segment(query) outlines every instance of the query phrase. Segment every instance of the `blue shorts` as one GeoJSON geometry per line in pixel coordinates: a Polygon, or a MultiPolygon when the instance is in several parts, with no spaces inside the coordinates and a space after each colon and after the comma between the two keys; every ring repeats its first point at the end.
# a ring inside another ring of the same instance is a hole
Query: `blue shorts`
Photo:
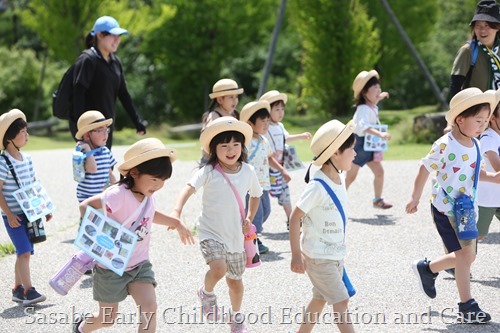
{"type": "Polygon", "coordinates": [[[353,162],[355,164],[361,167],[370,162],[373,161],[373,152],[371,151],[366,151],[364,150],[364,146],[365,136],[361,137],[357,135],[355,135],[356,139],[356,143],[354,149],[357,155],[356,156],[353,162]]]}
{"type": "Polygon", "coordinates": [[[21,220],[20,222],[20,226],[16,228],[12,228],[10,227],[6,216],[2,214],[2,215],[7,232],[16,250],[17,257],[27,252],[34,254],[34,247],[30,240],[28,235],[27,226],[28,220],[24,214],[18,215],[21,220]]]}
{"type": "Polygon", "coordinates": [[[441,213],[431,204],[431,210],[432,216],[438,232],[446,249],[446,253],[451,253],[462,249],[467,246],[472,246],[476,247],[476,239],[468,240],[463,240],[459,239],[454,218],[441,213]]]}

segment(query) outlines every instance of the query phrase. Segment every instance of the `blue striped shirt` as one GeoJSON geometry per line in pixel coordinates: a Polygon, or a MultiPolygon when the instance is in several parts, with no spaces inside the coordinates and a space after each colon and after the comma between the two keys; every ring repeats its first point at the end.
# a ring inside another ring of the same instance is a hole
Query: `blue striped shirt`
{"type": "Polygon", "coordinates": [[[109,174],[111,169],[116,163],[114,157],[109,149],[105,146],[102,146],[100,152],[98,152],[93,155],[95,159],[97,167],[97,172],[95,173],[85,172],[85,179],[81,182],[78,183],[77,190],[77,198],[79,202],[81,202],[86,199],[97,194],[100,194],[105,187],[109,184],[109,174]]]}
{"type": "MultiPolygon", "coordinates": [[[[13,192],[17,191],[19,188],[4,158],[0,156],[0,180],[3,181],[2,194],[4,197],[8,206],[12,213],[18,215],[23,214],[23,211],[13,195],[13,192]]],[[[2,152],[8,157],[14,168],[18,180],[21,187],[28,185],[35,181],[35,172],[33,166],[32,160],[30,156],[21,152],[22,160],[20,161],[14,158],[6,151],[2,152]]],[[[2,215],[6,215],[3,211],[2,215]]]]}

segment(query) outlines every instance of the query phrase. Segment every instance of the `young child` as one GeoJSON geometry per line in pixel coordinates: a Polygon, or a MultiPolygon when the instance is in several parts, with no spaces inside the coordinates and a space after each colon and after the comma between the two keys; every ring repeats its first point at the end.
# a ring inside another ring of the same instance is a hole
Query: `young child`
{"type": "MultiPolygon", "coordinates": [[[[209,95],[211,101],[208,110],[202,116],[202,131],[214,120],[220,117],[231,116],[239,120],[239,114],[236,108],[239,101],[238,95],[242,94],[244,90],[243,88],[239,88],[237,84],[234,80],[225,78],[218,81],[214,84],[212,91],[209,95]]],[[[202,155],[201,164],[204,165],[208,157],[207,153],[202,150],[202,155]]]]}
{"type": "MultiPolygon", "coordinates": [[[[275,160],[269,141],[264,136],[269,128],[270,116],[270,104],[266,101],[254,101],[246,104],[243,108],[240,115],[240,120],[247,123],[252,127],[253,133],[251,142],[247,149],[249,153],[248,160],[249,164],[253,166],[263,190],[258,210],[252,223],[256,226],[257,234],[261,234],[263,230],[263,224],[269,216],[271,211],[269,192],[270,188],[269,166],[280,171],[284,178],[289,181],[290,177],[284,167],[275,160]]],[[[263,244],[259,238],[257,238],[258,247],[261,254],[269,252],[269,248],[263,244]]]]}
{"type": "Polygon", "coordinates": [[[130,294],[141,311],[139,331],[156,332],[156,311],[157,307],[155,291],[156,281],[149,258],[150,234],[152,223],[163,225],[171,229],[176,229],[183,244],[195,244],[191,234],[182,222],[155,209],[154,198],[154,193],[163,187],[165,180],[169,179],[172,173],[172,162],[176,160],[175,150],[165,147],[159,139],[149,138],[138,141],[125,152],[123,163],[117,167],[121,175],[119,182],[101,194],[84,200],[80,205],[80,210],[82,217],[88,206],[98,209],[105,209],[109,217],[118,222],[126,221],[130,216],[135,215],[139,218],[139,209],[143,200],[148,200],[142,221],[131,221],[124,227],[131,228],[139,237],[124,274],[121,276],[99,264],[95,267],[93,286],[94,299],[99,302],[99,312],[85,318],[81,317],[76,319],[73,328],[74,332],[89,332],[102,328],[112,326],[118,312],[118,305],[130,294]]]}
{"type": "Polygon", "coordinates": [[[92,110],[93,111],[87,111],[80,116],[77,124],[78,130],[75,136],[77,140],[77,149],[84,153],[93,150],[97,151],[86,158],[84,163],[85,171],[85,179],[77,184],[77,198],[80,203],[84,200],[97,194],[101,193],[104,188],[110,184],[114,184],[116,181],[112,171],[116,163],[113,155],[110,150],[105,146],[108,138],[109,128],[113,121],[112,119],[105,119],[101,112],[92,110]]]}
{"type": "MultiPolygon", "coordinates": [[[[314,154],[313,164],[321,168],[314,173],[312,181],[307,184],[291,215],[290,223],[291,267],[292,272],[302,274],[306,271],[313,286],[313,296],[306,309],[305,321],[301,324],[299,333],[311,332],[321,313],[326,303],[333,305],[333,313],[338,314],[335,320],[340,332],[355,332],[348,314],[349,293],[343,281],[343,261],[346,254],[345,231],[345,217],[336,205],[324,186],[328,186],[337,197],[344,212],[347,208],[347,196],[344,176],[342,172],[350,169],[356,154],[354,149],[355,139],[353,133],[354,125],[351,120],[346,126],[337,120],[331,120],[320,127],[313,137],[311,144],[311,149],[314,154]],[[302,221],[302,236],[299,230],[302,221]],[[322,185],[321,180],[327,184],[322,185]]],[[[309,181],[309,170],[305,181],[309,181]]]]}
{"type": "MultiPolygon", "coordinates": [[[[285,112],[285,106],[287,102],[287,95],[276,90],[270,90],[260,97],[259,101],[269,101],[271,108],[270,115],[271,121],[266,137],[271,144],[275,158],[282,166],[284,162],[284,157],[285,143],[287,143],[302,139],[310,140],[312,135],[308,132],[304,132],[300,134],[290,135],[286,130],[282,122],[285,112]]],[[[277,198],[279,203],[283,208],[287,218],[287,228],[288,230],[289,220],[292,208],[289,188],[287,184],[290,180],[286,178],[279,170],[271,167],[270,172],[270,178],[271,186],[270,195],[277,198]]]]}
{"type": "Polygon", "coordinates": [[[198,293],[202,306],[203,313],[210,320],[220,320],[220,314],[214,289],[217,283],[225,276],[228,287],[232,310],[230,318],[231,332],[243,333],[247,331],[244,324],[244,318],[240,312],[244,290],[242,278],[245,269],[246,257],[244,250],[244,234],[250,231],[252,221],[257,211],[262,191],[257,177],[252,167],[246,163],[247,157],[247,151],[245,147],[249,145],[252,135],[252,129],[248,124],[230,117],[220,117],[212,122],[201,134],[200,141],[203,149],[209,154],[207,164],[196,173],[179,196],[172,216],[179,218],[186,201],[198,190],[203,188],[202,205],[202,211],[197,224],[201,250],[209,269],[205,276],[203,285],[199,288],[198,293]],[[239,206],[239,201],[243,206],[244,198],[248,192],[250,197],[246,217],[243,222],[241,211],[245,209],[239,206]]]}
{"type": "MultiPolygon", "coordinates": [[[[479,308],[478,303],[471,297],[470,282],[470,268],[475,259],[476,239],[468,240],[459,239],[451,200],[448,198],[456,198],[461,194],[469,195],[474,201],[475,210],[477,215],[477,200],[475,200],[473,186],[477,156],[476,139],[484,130],[496,102],[494,91],[481,92],[479,88],[469,88],[463,90],[454,96],[450,103],[450,109],[446,115],[446,120],[453,125],[452,131],[444,135],[434,143],[430,152],[422,161],[415,181],[411,199],[406,206],[406,212],[410,214],[415,213],[425,184],[431,172],[435,173],[435,184],[432,189],[431,210],[434,222],[448,254],[442,256],[432,261],[424,260],[415,261],[412,267],[419,280],[420,288],[430,298],[436,298],[435,280],[439,272],[446,269],[455,268],[455,278],[460,299],[458,316],[460,321],[468,323],[480,323],[489,321],[491,316],[479,308]]],[[[500,182],[500,173],[493,174],[480,169],[480,179],[486,181],[500,182]]]]}
{"type": "Polygon", "coordinates": [[[364,151],[365,134],[370,134],[381,138],[385,140],[391,140],[391,135],[387,132],[381,132],[372,127],[372,125],[380,124],[378,116],[378,109],[377,104],[382,100],[389,97],[388,93],[381,90],[379,75],[375,70],[360,72],[356,77],[353,83],[354,98],[356,99],[356,111],[353,118],[355,125],[356,145],[355,149],[357,154],[353,167],[346,173],[346,188],[348,189],[357,176],[359,169],[366,164],[374,174],[374,182],[373,180],[374,192],[373,207],[383,209],[390,209],[393,205],[382,198],[384,179],[384,170],[381,162],[382,152],[364,151]]]}
{"type": "MultiPolygon", "coordinates": [[[[5,227],[10,238],[16,250],[17,256],[14,269],[15,277],[14,287],[12,291],[12,301],[21,302],[24,306],[46,301],[46,296],[39,293],[32,285],[30,269],[30,259],[34,252],[34,246],[28,236],[27,226],[28,220],[12,193],[20,189],[10,169],[6,159],[10,161],[19,183],[21,186],[30,184],[36,180],[32,160],[30,156],[20,151],[27,144],[29,136],[27,129],[26,117],[23,112],[17,109],[13,109],[0,116],[0,148],[3,152],[0,161],[0,206],[5,227]]],[[[51,221],[52,215],[46,215],[46,221],[51,221]]]]}
{"type": "MultiPolygon", "coordinates": [[[[490,225],[495,215],[498,222],[500,219],[500,186],[491,182],[479,181],[477,193],[479,212],[477,225],[479,234],[478,240],[483,239],[488,234],[490,225]]],[[[489,121],[489,126],[486,130],[480,137],[481,152],[486,166],[485,170],[491,172],[500,172],[500,104],[498,104],[489,121]]],[[[499,89],[496,93],[498,100],[499,89]]]]}

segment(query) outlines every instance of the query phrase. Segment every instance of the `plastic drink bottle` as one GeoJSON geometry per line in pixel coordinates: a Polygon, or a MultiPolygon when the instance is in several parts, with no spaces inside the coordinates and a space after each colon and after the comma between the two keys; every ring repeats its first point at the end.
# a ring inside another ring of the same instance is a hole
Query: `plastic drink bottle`
{"type": "Polygon", "coordinates": [[[75,285],[86,271],[92,269],[95,265],[95,260],[91,257],[83,252],[84,251],[79,251],[57,272],[55,276],[50,279],[49,282],[50,286],[58,293],[63,296],[67,294],[70,289],[75,285]]]}
{"type": "Polygon", "coordinates": [[[246,265],[247,268],[257,267],[261,264],[259,251],[258,250],[256,228],[252,223],[250,233],[245,234],[244,239],[244,246],[247,260],[246,265]]]}

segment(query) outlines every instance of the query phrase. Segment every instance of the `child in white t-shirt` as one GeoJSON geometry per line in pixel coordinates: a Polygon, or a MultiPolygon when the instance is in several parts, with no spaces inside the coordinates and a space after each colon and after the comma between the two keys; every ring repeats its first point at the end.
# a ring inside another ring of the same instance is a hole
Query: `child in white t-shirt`
{"type": "MultiPolygon", "coordinates": [[[[306,272],[313,286],[313,296],[306,309],[305,319],[298,332],[311,332],[326,303],[333,305],[333,313],[338,314],[335,320],[341,333],[354,331],[348,312],[349,291],[343,280],[343,264],[346,253],[345,232],[347,201],[347,195],[345,185],[345,179],[342,172],[350,169],[356,154],[354,149],[355,139],[353,133],[354,125],[351,120],[346,126],[337,120],[332,120],[321,126],[315,134],[311,143],[311,149],[315,156],[312,163],[320,168],[306,186],[291,215],[290,223],[291,267],[292,272],[302,274],[306,272]],[[338,200],[339,208],[328,192],[327,187],[332,190],[338,200]],[[302,235],[300,232],[302,221],[302,235]]],[[[309,182],[309,169],[305,180],[309,182]]]]}
{"type": "Polygon", "coordinates": [[[257,211],[262,190],[252,166],[246,164],[247,156],[246,146],[250,143],[252,135],[252,129],[248,124],[231,117],[220,117],[211,122],[201,134],[200,139],[202,147],[208,154],[207,163],[193,176],[179,196],[171,216],[180,217],[184,206],[189,198],[197,191],[203,188],[202,209],[197,225],[197,232],[199,236],[201,251],[209,269],[205,276],[203,285],[198,289],[198,296],[201,302],[203,314],[210,320],[216,321],[220,319],[221,314],[217,304],[217,299],[213,289],[224,276],[229,289],[232,311],[230,319],[231,332],[247,332],[241,312],[241,307],[244,289],[242,277],[245,270],[246,258],[244,247],[244,235],[250,231],[252,221],[257,211]],[[244,199],[248,192],[250,196],[246,216],[243,221],[244,207],[244,199]]]}

